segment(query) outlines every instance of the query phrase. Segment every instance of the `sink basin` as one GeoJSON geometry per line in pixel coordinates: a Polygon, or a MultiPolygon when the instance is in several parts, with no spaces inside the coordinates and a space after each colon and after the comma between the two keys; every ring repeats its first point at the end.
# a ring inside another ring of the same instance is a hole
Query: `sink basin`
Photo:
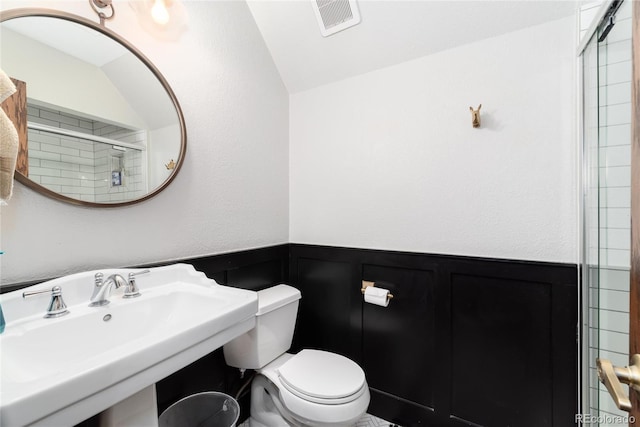
{"type": "MultiPolygon", "coordinates": [[[[35,291],[61,285],[70,313],[62,318],[43,319],[50,296],[22,299],[22,290],[2,295],[0,299],[7,322],[5,331],[0,337],[0,425],[73,425],[110,407],[214,350],[254,327],[257,308],[256,292],[222,286],[184,263],[171,266],[155,268],[137,279],[142,295],[132,299],[122,299],[122,289],[113,291],[109,305],[98,307],[87,306],[93,287],[93,272],[80,273],[32,286],[35,291]]],[[[125,276],[130,270],[104,270],[105,276],[117,272],[125,276]]]]}

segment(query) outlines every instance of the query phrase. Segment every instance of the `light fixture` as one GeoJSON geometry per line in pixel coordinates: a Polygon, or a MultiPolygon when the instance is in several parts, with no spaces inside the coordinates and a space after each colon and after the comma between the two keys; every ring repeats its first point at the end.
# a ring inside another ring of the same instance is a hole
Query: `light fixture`
{"type": "Polygon", "coordinates": [[[167,8],[171,4],[166,4],[164,0],[154,0],[154,4],[151,8],[151,14],[152,18],[157,24],[161,25],[165,25],[169,22],[170,18],[169,12],[167,8]]]}
{"type": "Polygon", "coordinates": [[[167,40],[177,40],[186,29],[188,19],[185,7],[182,0],[129,0],[129,4],[135,12],[139,22],[143,29],[158,39],[167,40]]]}

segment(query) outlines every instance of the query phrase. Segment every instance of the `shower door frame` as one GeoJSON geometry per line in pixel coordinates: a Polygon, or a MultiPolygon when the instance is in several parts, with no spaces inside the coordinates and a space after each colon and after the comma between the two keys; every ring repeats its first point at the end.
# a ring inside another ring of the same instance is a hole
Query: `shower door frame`
{"type": "MultiPolygon", "coordinates": [[[[630,330],[629,341],[630,355],[640,354],[640,5],[638,1],[632,1],[632,109],[631,116],[632,130],[631,143],[632,147],[631,160],[631,174],[632,178],[631,189],[631,249],[630,294],[630,330]]],[[[630,397],[632,404],[632,410],[629,414],[635,417],[636,422],[640,422],[640,392],[630,390],[630,397]]]]}
{"type": "MultiPolygon", "coordinates": [[[[632,3],[632,65],[631,142],[631,239],[629,321],[629,356],[640,353],[640,165],[640,1],[626,0],[632,3]]],[[[580,363],[579,400],[583,414],[589,410],[589,394],[583,391],[589,388],[589,341],[586,335],[589,330],[589,305],[586,299],[589,291],[589,284],[585,277],[590,267],[586,264],[587,258],[583,252],[582,257],[582,279],[585,283],[580,289],[579,301],[582,306],[581,312],[583,317],[581,321],[582,328],[581,335],[582,339],[580,363]]],[[[606,0],[601,6],[597,14],[578,47],[578,66],[580,71],[578,80],[580,97],[579,101],[583,109],[579,125],[580,145],[584,148],[584,121],[583,68],[584,64],[583,53],[597,33],[606,14],[614,0],[606,0]]],[[[635,423],[629,425],[638,425],[640,420],[640,392],[634,392],[630,387],[629,392],[632,408],[629,415],[635,417],[635,423]]],[[[586,158],[584,152],[581,163],[584,174],[586,158]]],[[[580,246],[585,250],[585,238],[581,235],[580,246]]],[[[581,229],[585,232],[584,214],[581,217],[581,229]]],[[[585,208],[584,202],[581,208],[583,212],[585,208]]],[[[583,175],[582,180],[586,182],[583,175]]]]}

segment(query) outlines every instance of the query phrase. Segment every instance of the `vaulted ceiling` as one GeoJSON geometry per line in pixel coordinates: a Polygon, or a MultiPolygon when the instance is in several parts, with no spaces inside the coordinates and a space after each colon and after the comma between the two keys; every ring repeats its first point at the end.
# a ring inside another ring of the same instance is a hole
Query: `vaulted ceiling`
{"type": "Polygon", "coordinates": [[[462,45],[575,14],[578,2],[570,0],[513,0],[509,1],[475,0],[470,1],[454,0],[416,0],[412,1],[394,0],[359,0],[358,5],[361,17],[360,24],[325,38],[321,36],[317,21],[312,8],[312,0],[248,0],[249,7],[286,85],[290,93],[294,93],[462,45]]]}

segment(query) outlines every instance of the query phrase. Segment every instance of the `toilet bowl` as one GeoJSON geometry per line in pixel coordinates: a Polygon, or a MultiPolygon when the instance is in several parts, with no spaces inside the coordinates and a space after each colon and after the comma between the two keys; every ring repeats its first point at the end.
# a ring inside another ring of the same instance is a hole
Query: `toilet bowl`
{"type": "Polygon", "coordinates": [[[285,285],[279,285],[258,292],[259,309],[257,314],[255,328],[224,346],[225,359],[228,365],[244,369],[256,369],[256,375],[251,386],[251,410],[250,427],[308,426],[313,427],[344,427],[353,425],[366,412],[370,399],[369,390],[363,370],[354,362],[343,356],[326,351],[306,349],[296,354],[286,353],[291,345],[300,295],[298,289],[285,285]]]}
{"type": "Polygon", "coordinates": [[[268,427],[283,426],[285,421],[294,426],[312,426],[343,427],[353,425],[366,412],[370,399],[369,390],[362,369],[349,359],[329,352],[314,350],[303,350],[296,355],[286,353],[262,369],[258,370],[256,378],[252,384],[251,407],[251,427],[268,427]],[[274,406],[277,410],[277,417],[272,416],[274,406]]]}

